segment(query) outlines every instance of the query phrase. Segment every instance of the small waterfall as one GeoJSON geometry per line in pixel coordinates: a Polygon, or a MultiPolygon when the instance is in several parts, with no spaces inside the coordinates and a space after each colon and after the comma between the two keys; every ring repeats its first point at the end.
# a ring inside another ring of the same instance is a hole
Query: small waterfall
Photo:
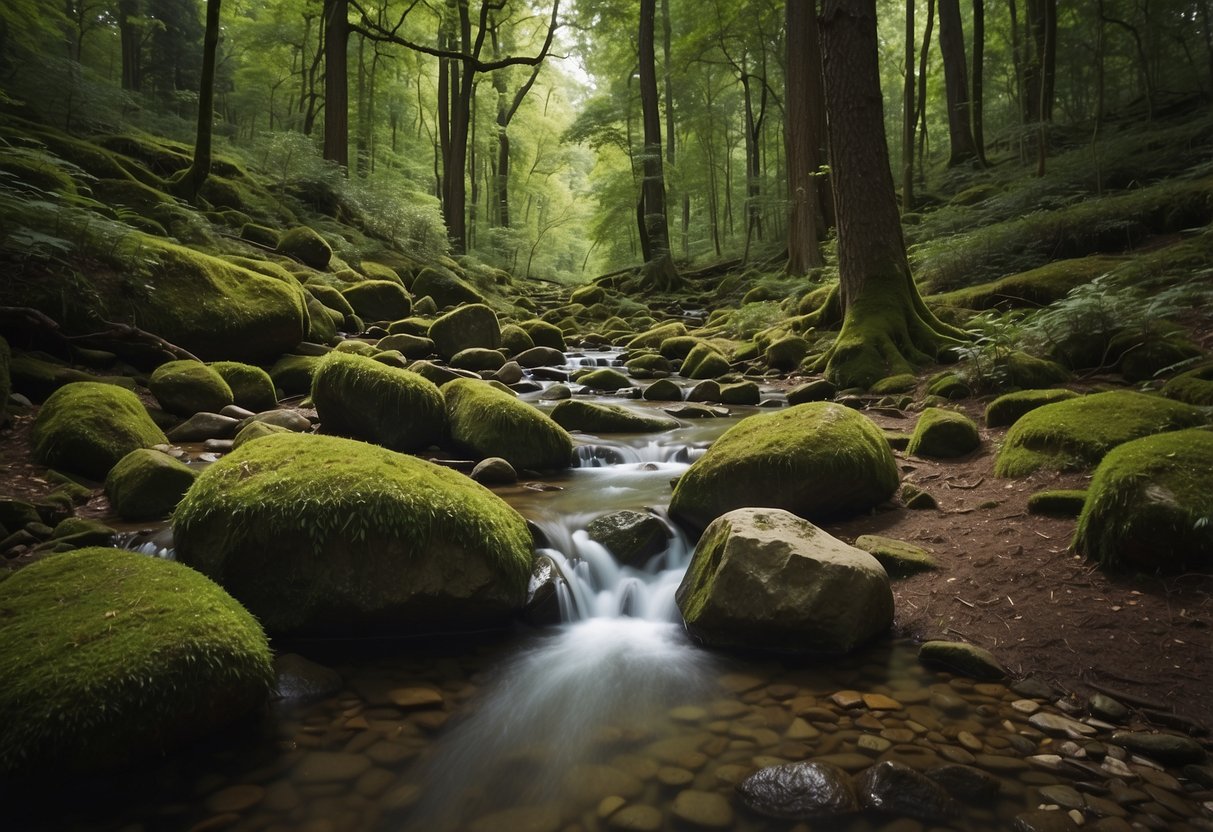
{"type": "Polygon", "coordinates": [[[630,464],[657,463],[676,463],[686,466],[694,462],[706,452],[706,446],[659,439],[649,439],[643,444],[636,444],[615,440],[608,440],[595,437],[593,442],[578,445],[574,452],[574,468],[605,468],[630,464]]]}

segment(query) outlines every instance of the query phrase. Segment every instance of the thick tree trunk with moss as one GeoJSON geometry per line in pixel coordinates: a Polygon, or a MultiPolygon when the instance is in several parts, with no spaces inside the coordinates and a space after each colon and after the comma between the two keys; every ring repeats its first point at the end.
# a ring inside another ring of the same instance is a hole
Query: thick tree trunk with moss
{"type": "Polygon", "coordinates": [[[844,323],[835,344],[820,361],[827,376],[840,387],[867,387],[885,376],[906,372],[935,358],[939,348],[965,335],[939,321],[925,306],[912,279],[906,257],[886,143],[878,69],[875,0],[826,0],[820,23],[838,243],[839,264],[844,323]]]}
{"type": "Polygon", "coordinates": [[[641,0],[639,27],[639,79],[642,107],[642,118],[644,135],[642,200],[645,231],[650,244],[650,254],[642,270],[646,284],[660,291],[673,291],[682,284],[673,261],[668,232],[668,222],[666,213],[660,118],[655,67],[654,37],[655,21],[655,0],[641,0]]]}

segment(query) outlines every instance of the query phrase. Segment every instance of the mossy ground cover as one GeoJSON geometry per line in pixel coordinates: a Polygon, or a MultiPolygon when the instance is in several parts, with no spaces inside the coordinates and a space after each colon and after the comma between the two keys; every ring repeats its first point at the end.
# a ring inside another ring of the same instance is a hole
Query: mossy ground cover
{"type": "Polygon", "coordinates": [[[0,771],[28,773],[110,769],[138,756],[157,754],[182,741],[206,735],[255,708],[266,697],[273,682],[270,651],[258,622],[214,582],[182,565],[133,553],[108,549],[86,549],[46,558],[0,584],[0,678],[0,713],[0,771]]]}

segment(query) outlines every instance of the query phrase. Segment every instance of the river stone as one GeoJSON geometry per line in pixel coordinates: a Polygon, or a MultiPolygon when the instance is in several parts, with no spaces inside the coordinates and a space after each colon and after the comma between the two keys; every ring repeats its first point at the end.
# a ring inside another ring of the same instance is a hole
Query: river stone
{"type": "Polygon", "coordinates": [[[475,347],[462,349],[448,360],[452,368],[476,372],[487,371],[492,374],[505,366],[506,360],[500,350],[475,347]]]}
{"type": "Polygon", "coordinates": [[[724,512],[744,506],[762,506],[783,509],[812,520],[864,511],[890,498],[898,487],[899,473],[891,451],[880,429],[863,415],[834,403],[812,403],[743,419],[714,442],[705,454],[680,478],[671,500],[670,515],[694,529],[701,529],[724,512]]]}
{"type": "Polygon", "coordinates": [[[133,392],[111,385],[94,382],[73,382],[58,389],[46,400],[34,421],[30,434],[36,460],[43,465],[101,480],[105,478],[111,468],[132,450],[167,444],[167,438],[152,420],[143,404],[133,392]]]}
{"type": "Polygon", "coordinates": [[[235,436],[241,420],[211,412],[198,412],[191,416],[184,422],[170,429],[166,434],[171,443],[196,442],[213,439],[229,439],[235,436]]]}
{"type": "Polygon", "coordinates": [[[731,384],[722,384],[720,388],[720,400],[722,404],[741,405],[757,405],[761,400],[760,387],[753,381],[743,381],[731,384]]]}
{"type": "Polygon", "coordinates": [[[531,536],[523,518],[493,493],[466,476],[428,462],[354,440],[281,432],[249,442],[206,468],[175,510],[173,528],[179,561],[217,578],[272,631],[304,635],[419,633],[448,628],[470,629],[502,623],[523,606],[533,550],[531,536]]]}
{"type": "Polygon", "coordinates": [[[518,364],[524,368],[531,369],[542,367],[556,367],[563,366],[566,362],[565,355],[561,350],[545,346],[535,346],[518,354],[515,358],[518,364]]]}
{"type": "Polygon", "coordinates": [[[179,360],[165,363],[156,369],[149,378],[148,385],[153,395],[165,411],[187,417],[199,412],[216,412],[235,402],[231,388],[217,371],[201,362],[193,360],[179,360]]]}
{"type": "Polygon", "coordinates": [[[707,405],[694,403],[689,403],[665,408],[665,412],[679,419],[694,419],[715,418],[728,415],[728,411],[721,408],[715,408],[707,405]]]}
{"type": "Polygon", "coordinates": [[[988,651],[976,646],[960,642],[938,641],[927,641],[920,646],[918,656],[921,663],[929,667],[946,670],[973,679],[985,681],[999,681],[1007,676],[1006,670],[996,658],[988,651]]]}
{"type": "Polygon", "coordinates": [[[276,693],[279,698],[296,703],[310,702],[337,694],[343,687],[342,677],[337,671],[314,662],[298,654],[288,653],[276,656],[274,660],[274,669],[276,677],[276,693]]]}
{"type": "Polygon", "coordinates": [[[1011,827],[1014,832],[1077,832],[1079,827],[1067,812],[1059,810],[1038,810],[1022,813],[1016,816],[1011,827]]]}
{"type": "Polygon", "coordinates": [[[544,805],[515,807],[495,812],[481,817],[472,822],[469,828],[470,832],[505,832],[557,832],[561,826],[561,816],[556,806],[544,805]]]}
{"type": "Polygon", "coordinates": [[[607,823],[609,829],[621,832],[658,832],[663,826],[663,816],[660,810],[652,806],[636,804],[625,807],[611,816],[607,823]]]}
{"type": "Polygon", "coordinates": [[[941,823],[958,814],[958,807],[941,785],[906,765],[889,759],[871,767],[857,778],[856,787],[861,804],[866,808],[889,814],[910,817],[930,823],[941,823]]]}
{"type": "Polygon", "coordinates": [[[1001,781],[993,775],[979,768],[963,764],[944,764],[925,771],[926,776],[944,788],[952,797],[971,803],[988,803],[996,799],[1001,787],[1001,781]]]}
{"type": "Polygon", "coordinates": [[[572,399],[559,402],[550,413],[552,420],[567,430],[587,432],[592,434],[611,433],[660,432],[679,428],[679,421],[645,412],[641,412],[619,405],[606,405],[572,399]]]}
{"type": "Polygon", "coordinates": [[[631,379],[616,370],[606,367],[597,369],[576,377],[575,381],[590,390],[601,392],[614,392],[631,387],[633,383],[631,379]]]}
{"type": "Polygon", "coordinates": [[[302,432],[310,430],[312,426],[311,421],[296,411],[285,409],[273,409],[259,412],[252,416],[250,420],[283,428],[295,432],[302,432]]]}
{"type": "Polygon", "coordinates": [[[688,789],[680,792],[675,798],[670,811],[674,818],[694,828],[707,829],[729,829],[733,823],[733,811],[727,800],[719,793],[688,789]]]}
{"type": "Polygon", "coordinates": [[[763,768],[742,781],[736,788],[745,804],[755,812],[770,817],[787,820],[807,820],[853,814],[860,809],[849,775],[842,769],[830,764],[821,762],[799,762],[763,768]]]}
{"type": "Polygon", "coordinates": [[[563,580],[554,561],[546,555],[537,555],[529,578],[526,604],[523,611],[524,618],[530,623],[537,626],[544,626],[560,623],[561,617],[557,587],[559,582],[563,580]]]}
{"type": "Polygon", "coordinates": [[[893,600],[887,574],[873,557],[838,540],[808,522],[780,509],[740,508],[715,520],[701,538],[675,598],[691,635],[710,645],[831,654],[845,653],[888,629],[893,619],[893,600]]]}
{"type": "Polygon", "coordinates": [[[617,795],[629,800],[638,797],[644,790],[643,783],[638,779],[612,766],[589,764],[580,764],[572,767],[565,776],[565,796],[570,804],[588,807],[597,806],[606,796],[617,795]]]}
{"type": "Polygon", "coordinates": [[[363,755],[345,752],[317,751],[309,751],[300,760],[291,771],[293,781],[302,784],[315,784],[353,781],[371,767],[371,761],[363,755]]]}
{"type": "Polygon", "coordinates": [[[1092,715],[1109,722],[1120,723],[1128,719],[1130,713],[1127,707],[1112,697],[1096,692],[1088,699],[1088,708],[1092,715]]]}
{"type": "Polygon", "coordinates": [[[833,398],[837,391],[835,385],[826,379],[819,379],[790,388],[786,395],[789,405],[793,406],[811,402],[828,400],[833,398]]]}
{"type": "Polygon", "coordinates": [[[428,337],[406,333],[395,333],[380,339],[376,345],[377,349],[382,352],[397,351],[407,358],[413,360],[426,358],[435,353],[435,343],[428,337]]]}
{"type": "Polygon", "coordinates": [[[719,403],[721,399],[719,382],[710,379],[701,381],[689,390],[685,400],[689,402],[696,402],[719,403]]]}
{"type": "Polygon", "coordinates": [[[486,485],[503,484],[511,484],[517,482],[518,476],[512,465],[506,460],[499,457],[491,457],[478,462],[469,475],[473,480],[486,485]]]}
{"type": "Polygon", "coordinates": [[[195,480],[198,473],[172,457],[154,449],[136,449],[125,456],[112,468],[106,478],[105,489],[113,509],[124,519],[134,521],[160,519],[168,515],[195,480]]]}
{"type": "Polygon", "coordinates": [[[1029,725],[1045,733],[1055,735],[1064,735],[1076,739],[1096,735],[1096,729],[1089,725],[1059,714],[1055,714],[1041,711],[1036,713],[1029,717],[1029,725]]]}
{"type": "Polygon", "coordinates": [[[855,541],[855,547],[866,551],[874,556],[886,570],[891,577],[903,577],[920,572],[936,569],[937,565],[932,555],[923,548],[907,542],[877,535],[861,535],[855,541]]]}
{"type": "Polygon", "coordinates": [[[1145,732],[1118,731],[1113,733],[1109,741],[1114,745],[1120,746],[1136,754],[1151,758],[1168,765],[1178,765],[1202,763],[1206,757],[1202,745],[1192,738],[1166,733],[1153,734],[1145,732]]]}
{"type": "Polygon", "coordinates": [[[497,350],[501,342],[500,325],[495,312],[484,304],[474,303],[457,308],[436,319],[430,326],[428,334],[439,356],[448,361],[462,350],[475,347],[497,350]]]}
{"type": "Polygon", "coordinates": [[[666,549],[672,536],[670,530],[661,519],[651,514],[628,510],[623,510],[595,517],[587,526],[589,538],[606,547],[620,564],[640,568],[653,556],[666,549]]]}
{"type": "Polygon", "coordinates": [[[660,379],[644,389],[642,398],[649,401],[682,401],[682,388],[675,382],[669,379],[660,379]]]}
{"type": "Polygon", "coordinates": [[[493,387],[487,382],[458,379],[442,387],[451,437],[455,445],[481,459],[497,456],[505,459],[517,470],[527,469],[544,470],[569,468],[572,463],[572,441],[565,429],[537,409],[493,387]]]}

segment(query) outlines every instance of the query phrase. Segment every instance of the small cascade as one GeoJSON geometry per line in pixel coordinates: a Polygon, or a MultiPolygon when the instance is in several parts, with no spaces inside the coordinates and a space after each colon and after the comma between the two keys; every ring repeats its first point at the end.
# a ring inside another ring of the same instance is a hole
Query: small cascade
{"type": "Polygon", "coordinates": [[[655,463],[689,465],[701,457],[706,451],[706,446],[660,439],[650,439],[641,444],[595,437],[593,442],[578,445],[575,449],[574,468],[609,468],[619,466],[655,463]]]}

